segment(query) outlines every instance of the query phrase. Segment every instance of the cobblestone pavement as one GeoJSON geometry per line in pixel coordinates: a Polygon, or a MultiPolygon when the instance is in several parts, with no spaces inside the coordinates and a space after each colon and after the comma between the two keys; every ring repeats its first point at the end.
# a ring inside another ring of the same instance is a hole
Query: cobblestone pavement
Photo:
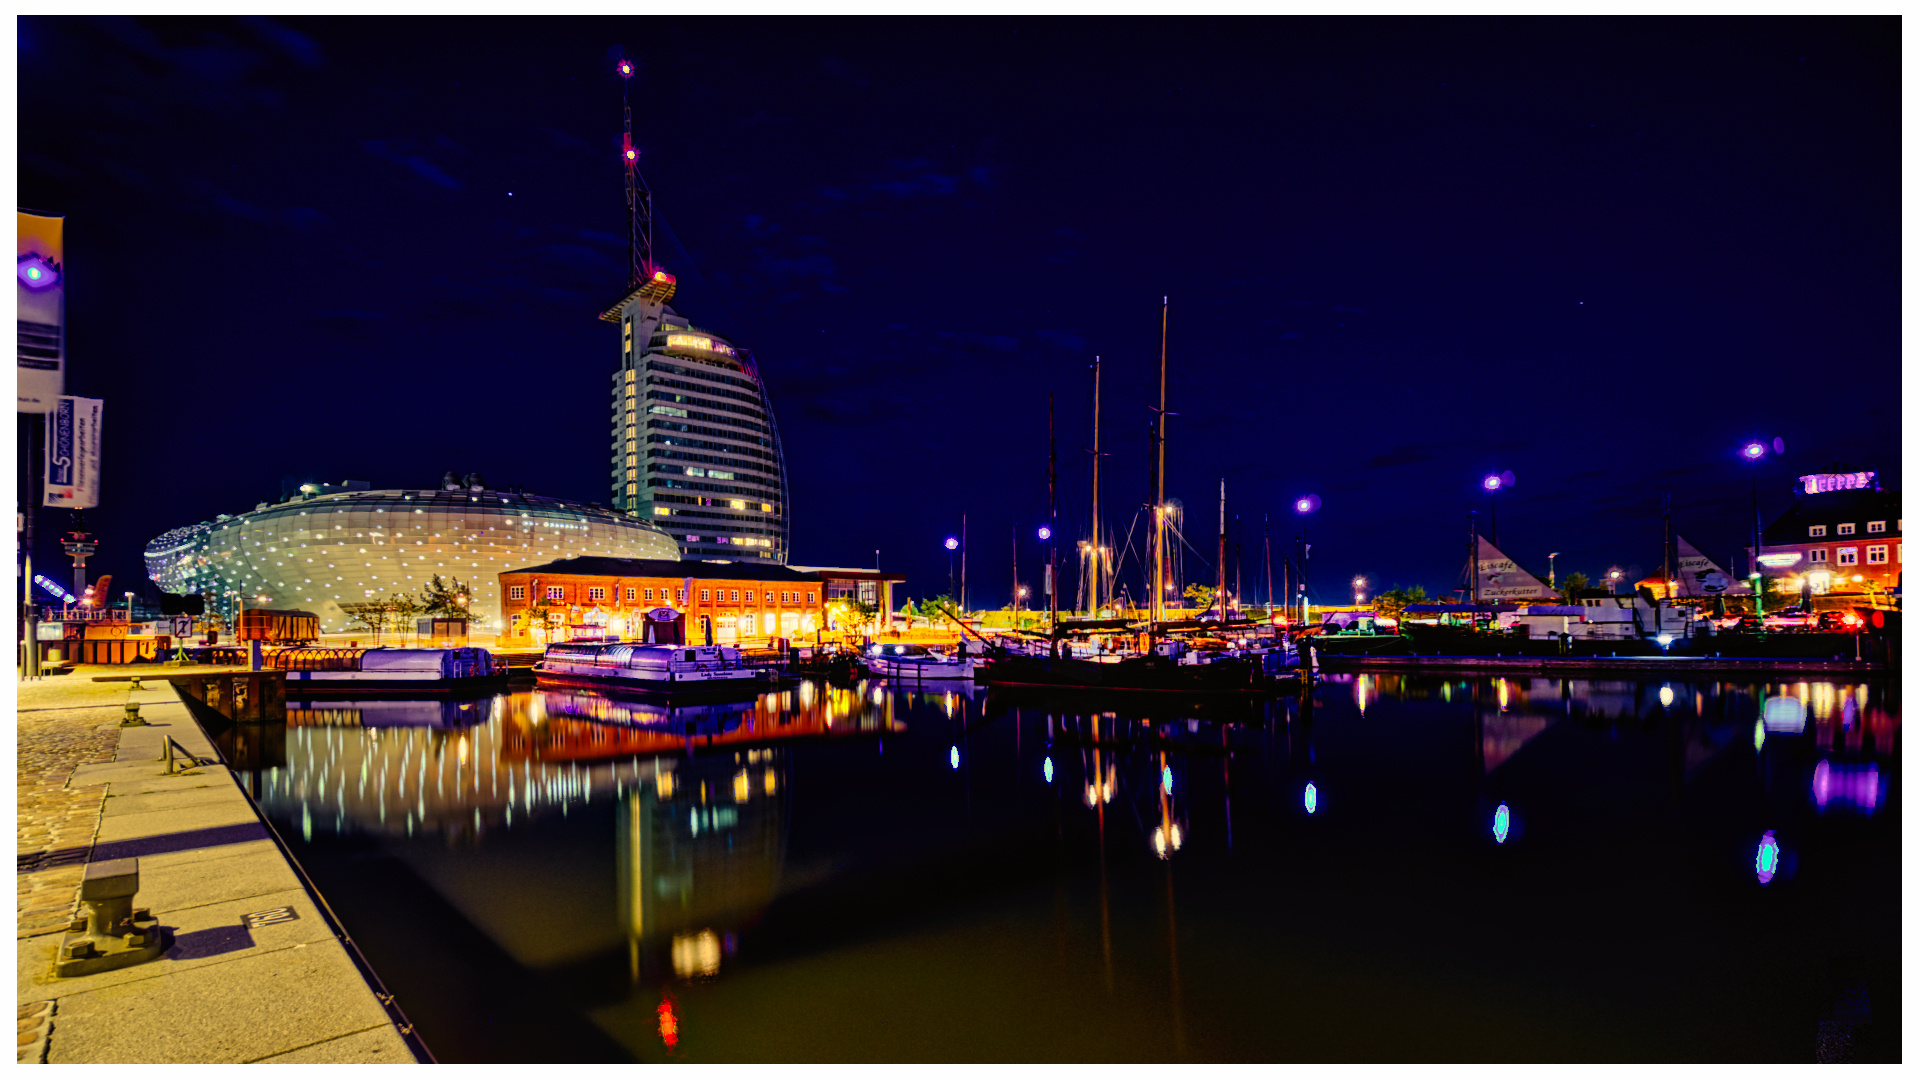
{"type": "MultiPolygon", "coordinates": [[[[68,781],[77,766],[114,760],[128,687],[126,683],[93,683],[89,674],[73,673],[17,684],[16,808],[17,812],[17,940],[64,930],[76,915],[78,890],[107,795],[105,785],[70,786],[68,781]]],[[[18,1062],[40,1062],[45,1052],[53,1012],[51,1003],[18,1006],[18,1062]]]]}

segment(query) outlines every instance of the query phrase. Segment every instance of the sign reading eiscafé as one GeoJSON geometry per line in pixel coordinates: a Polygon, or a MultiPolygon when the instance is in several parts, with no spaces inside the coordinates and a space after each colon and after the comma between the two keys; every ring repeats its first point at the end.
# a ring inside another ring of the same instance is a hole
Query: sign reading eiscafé
{"type": "Polygon", "coordinates": [[[1844,490],[1874,489],[1877,474],[1874,470],[1858,472],[1802,475],[1798,478],[1807,494],[1814,494],[1844,490]]]}

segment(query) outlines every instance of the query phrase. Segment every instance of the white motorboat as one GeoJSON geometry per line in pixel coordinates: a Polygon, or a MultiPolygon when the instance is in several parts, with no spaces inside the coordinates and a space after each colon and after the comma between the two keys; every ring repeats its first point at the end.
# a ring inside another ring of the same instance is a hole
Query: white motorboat
{"type": "Polygon", "coordinates": [[[905,644],[875,644],[860,659],[870,676],[895,679],[903,681],[973,680],[976,662],[973,657],[948,655],[919,645],[905,644]]]}

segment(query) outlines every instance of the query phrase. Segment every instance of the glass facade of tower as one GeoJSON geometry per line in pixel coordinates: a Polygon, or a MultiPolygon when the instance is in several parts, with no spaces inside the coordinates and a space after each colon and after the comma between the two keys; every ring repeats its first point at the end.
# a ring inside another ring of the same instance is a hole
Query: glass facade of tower
{"type": "Polygon", "coordinates": [[[612,506],[652,522],[678,542],[685,558],[752,559],[784,564],[788,550],[785,471],[779,437],[766,391],[750,354],[710,332],[696,328],[668,307],[660,290],[641,289],[610,313],[621,326],[621,365],[612,378],[612,506]]]}

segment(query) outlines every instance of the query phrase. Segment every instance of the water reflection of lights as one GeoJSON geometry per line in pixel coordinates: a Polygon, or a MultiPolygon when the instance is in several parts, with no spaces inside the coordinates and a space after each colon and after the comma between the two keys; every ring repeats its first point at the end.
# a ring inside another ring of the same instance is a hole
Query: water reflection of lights
{"type": "Polygon", "coordinates": [[[746,770],[742,769],[733,777],[733,793],[735,801],[741,803],[749,801],[751,793],[751,785],[749,776],[746,770]]]}
{"type": "Polygon", "coordinates": [[[1672,689],[1669,685],[1662,685],[1659,690],[1658,695],[1660,703],[1663,708],[1668,708],[1672,706],[1674,699],[1674,693],[1672,689]]]}
{"type": "Polygon", "coordinates": [[[1781,850],[1773,832],[1769,830],[1763,835],[1757,851],[1755,865],[1758,880],[1763,886],[1773,880],[1779,868],[1781,850]]]}
{"type": "Polygon", "coordinates": [[[1753,741],[1756,752],[1762,751],[1766,737],[1766,728],[1764,720],[1756,721],[1753,741]]]}
{"type": "Polygon", "coordinates": [[[1503,711],[1509,707],[1509,691],[1506,679],[1501,678],[1496,681],[1496,695],[1499,707],[1503,711]]]}
{"type": "Polygon", "coordinates": [[[1492,831],[1497,843],[1503,844],[1508,837],[1510,826],[1510,809],[1506,803],[1502,802],[1497,808],[1494,815],[1492,831]]]}
{"type": "Polygon", "coordinates": [[[1047,783],[1051,784],[1053,780],[1054,772],[1053,764],[1049,755],[1043,761],[1043,774],[1047,783]]]}
{"type": "Polygon", "coordinates": [[[671,957],[675,974],[685,980],[700,976],[710,977],[718,974],[721,961],[721,947],[718,935],[712,929],[704,929],[695,934],[675,934],[671,943],[671,957]]]}
{"type": "Polygon", "coordinates": [[[1361,716],[1365,716],[1370,691],[1373,687],[1371,677],[1366,674],[1359,674],[1355,680],[1354,685],[1354,696],[1357,708],[1361,716]]]}
{"type": "Polygon", "coordinates": [[[1180,825],[1176,822],[1167,827],[1156,826],[1152,838],[1153,847],[1157,855],[1163,859],[1168,858],[1172,851],[1177,851],[1183,846],[1184,836],[1180,825]]]}
{"type": "Polygon", "coordinates": [[[1305,787],[1303,797],[1304,807],[1307,813],[1311,815],[1317,812],[1318,796],[1316,785],[1310,781],[1305,787]]]}
{"type": "Polygon", "coordinates": [[[1085,791],[1085,801],[1090,808],[1100,803],[1111,803],[1116,790],[1117,770],[1112,766],[1107,766],[1105,780],[1087,784],[1085,791]]]}
{"type": "Polygon", "coordinates": [[[1164,767],[1161,771],[1161,786],[1163,791],[1168,794],[1172,794],[1173,782],[1173,777],[1170,767],[1164,767]]]}
{"type": "Polygon", "coordinates": [[[1814,768],[1812,791],[1816,805],[1823,810],[1832,807],[1851,806],[1871,814],[1876,811],[1880,803],[1881,778],[1875,765],[1858,766],[1836,765],[1823,758],[1814,768]]]}
{"type": "Polygon", "coordinates": [[[950,747],[949,761],[952,768],[958,770],[960,763],[960,757],[957,745],[950,747]]]}
{"type": "Polygon", "coordinates": [[[678,1021],[671,996],[666,996],[656,1008],[658,1030],[664,1045],[671,1051],[678,1043],[678,1021]]]}
{"type": "Polygon", "coordinates": [[[1806,708],[1803,700],[1798,697],[1785,696],[1768,699],[1763,709],[1763,722],[1768,732],[1798,734],[1804,733],[1806,720],[1806,708]]]}

